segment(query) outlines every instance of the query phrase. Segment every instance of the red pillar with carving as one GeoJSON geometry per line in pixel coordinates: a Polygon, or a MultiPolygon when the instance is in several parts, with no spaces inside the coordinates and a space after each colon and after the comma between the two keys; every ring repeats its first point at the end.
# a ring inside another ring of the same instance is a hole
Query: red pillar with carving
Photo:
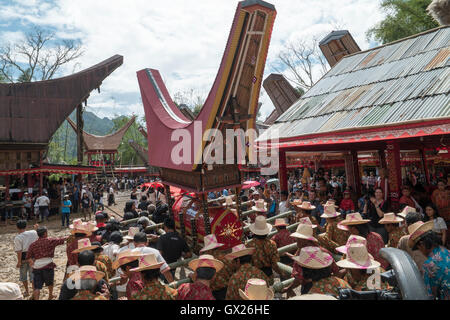
{"type": "Polygon", "coordinates": [[[352,151],[344,155],[344,156],[346,175],[347,180],[347,184],[352,187],[353,191],[357,193],[359,197],[361,191],[361,187],[359,171],[358,157],[356,151],[352,151]]]}
{"type": "Polygon", "coordinates": [[[399,207],[399,202],[401,187],[402,179],[401,175],[400,152],[400,148],[398,143],[394,141],[389,141],[386,146],[387,152],[386,162],[387,162],[388,185],[389,193],[389,197],[391,201],[391,205],[393,210],[398,211],[399,207]]]}
{"type": "Polygon", "coordinates": [[[380,187],[382,188],[385,198],[386,201],[388,197],[388,180],[387,182],[388,176],[388,172],[387,167],[385,150],[378,150],[379,159],[380,163],[380,167],[379,174],[381,179],[380,183],[380,187]]]}
{"type": "Polygon", "coordinates": [[[429,171],[426,162],[426,153],[423,147],[422,149],[421,147],[420,152],[421,156],[421,160],[423,168],[424,171],[423,171],[426,177],[426,182],[428,187],[431,185],[429,171]]]}
{"type": "Polygon", "coordinates": [[[286,156],[286,152],[282,150],[279,150],[279,177],[280,187],[280,191],[288,191],[287,174],[286,156]]]}

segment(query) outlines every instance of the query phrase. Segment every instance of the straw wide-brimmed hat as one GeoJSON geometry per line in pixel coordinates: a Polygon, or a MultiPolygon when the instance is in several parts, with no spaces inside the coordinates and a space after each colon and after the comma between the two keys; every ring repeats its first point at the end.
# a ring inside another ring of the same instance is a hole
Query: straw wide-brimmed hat
{"type": "Polygon", "coordinates": [[[345,220],[341,221],[340,224],[344,226],[353,225],[364,224],[370,222],[370,219],[363,219],[360,213],[356,212],[354,213],[348,213],[346,216],[345,220]]]}
{"type": "Polygon", "coordinates": [[[139,264],[140,265],[136,268],[130,269],[131,272],[138,272],[146,270],[154,269],[158,269],[165,263],[163,262],[158,262],[157,259],[156,255],[153,253],[149,253],[151,254],[142,255],[138,258],[139,264]]]}
{"type": "Polygon", "coordinates": [[[301,249],[299,255],[291,257],[294,261],[298,263],[300,266],[312,269],[320,269],[325,268],[331,265],[333,261],[333,259],[331,255],[323,251],[317,246],[309,246],[301,249]]]}
{"type": "Polygon", "coordinates": [[[251,255],[254,253],[255,249],[254,247],[247,248],[245,245],[246,244],[241,244],[237,245],[232,248],[232,252],[224,256],[229,260],[230,260],[241,257],[247,255],[251,255]]]}
{"type": "Polygon", "coordinates": [[[98,230],[98,228],[96,224],[97,223],[93,221],[89,221],[85,223],[85,227],[87,231],[92,232],[90,233],[94,232],[98,230]]]}
{"type": "Polygon", "coordinates": [[[233,201],[233,197],[231,196],[226,196],[225,199],[225,203],[222,205],[227,206],[232,206],[236,204],[236,203],[237,202],[233,201]]]}
{"type": "Polygon", "coordinates": [[[204,237],[204,247],[199,251],[202,252],[214,249],[220,247],[224,246],[224,244],[218,242],[217,238],[216,237],[214,234],[209,234],[204,237]]]}
{"type": "Polygon", "coordinates": [[[100,247],[97,245],[92,245],[89,238],[78,239],[78,248],[72,251],[72,253],[79,253],[83,251],[96,249],[100,247]]]}
{"type": "Polygon", "coordinates": [[[275,220],[274,227],[279,227],[288,226],[288,224],[287,224],[285,219],[283,218],[279,218],[275,220]]]}
{"type": "Polygon", "coordinates": [[[331,205],[332,205],[336,208],[338,208],[337,204],[336,206],[336,201],[331,199],[329,201],[328,199],[324,206],[331,205]]]}
{"type": "Polygon", "coordinates": [[[128,230],[128,234],[122,238],[129,240],[133,240],[135,235],[140,231],[139,227],[130,227],[128,230]]]}
{"type": "Polygon", "coordinates": [[[93,233],[89,230],[88,231],[87,225],[86,223],[81,220],[83,219],[75,219],[71,225],[69,225],[70,232],[73,234],[78,233],[83,233],[87,235],[88,236],[89,236],[93,233]]]}
{"type": "Polygon", "coordinates": [[[372,258],[368,253],[366,245],[359,243],[354,243],[349,246],[346,253],[346,259],[338,261],[337,264],[339,267],[349,269],[369,269],[376,268],[380,267],[380,263],[372,258]]]}
{"type": "Polygon", "coordinates": [[[69,279],[73,280],[73,281],[90,279],[98,281],[102,279],[105,275],[104,272],[98,271],[95,266],[89,265],[84,265],[86,266],[82,266],[77,270],[69,275],[69,279]]]}
{"type": "Polygon", "coordinates": [[[325,204],[324,209],[324,213],[319,217],[324,218],[334,218],[339,216],[340,214],[340,212],[336,212],[336,206],[333,204],[325,204]]]}
{"type": "Polygon", "coordinates": [[[305,224],[311,226],[313,229],[317,227],[317,225],[316,224],[312,224],[311,219],[310,221],[309,217],[305,217],[301,218],[297,221],[301,224],[305,224]]]}
{"type": "MultiPolygon", "coordinates": [[[[408,231],[410,231],[410,236],[408,240],[408,244],[410,248],[413,248],[418,241],[420,240],[421,236],[425,234],[427,232],[432,230],[434,226],[434,221],[429,221],[421,224],[417,224],[421,221],[414,223],[415,226],[410,230],[408,227],[408,231]]],[[[413,226],[412,224],[410,227],[413,226]]]]}
{"type": "Polygon", "coordinates": [[[378,223],[381,224],[397,224],[401,222],[403,222],[403,218],[399,217],[396,216],[395,213],[385,213],[382,219],[380,219],[378,223]]]}
{"type": "Polygon", "coordinates": [[[243,300],[273,300],[274,296],[273,290],[268,287],[266,281],[262,279],[252,278],[247,281],[244,291],[241,289],[239,289],[239,294],[243,300]]]}
{"type": "Polygon", "coordinates": [[[198,268],[204,267],[213,268],[218,272],[224,267],[224,265],[222,261],[216,259],[211,255],[202,255],[195,259],[191,261],[190,261],[188,265],[190,269],[195,271],[198,268]]]}
{"type": "Polygon", "coordinates": [[[301,205],[303,201],[300,199],[296,199],[292,201],[291,204],[295,206],[301,205]]]}
{"type": "Polygon", "coordinates": [[[398,212],[398,216],[405,218],[406,218],[407,214],[412,212],[416,212],[416,209],[412,207],[408,206],[406,206],[399,214],[398,212]]]}
{"type": "Polygon", "coordinates": [[[338,300],[338,299],[330,295],[320,294],[305,294],[297,296],[287,299],[290,300],[338,300]]]}
{"type": "Polygon", "coordinates": [[[345,245],[337,247],[336,250],[337,251],[346,255],[348,247],[353,244],[362,244],[367,245],[367,240],[363,237],[355,235],[350,235],[345,245]]]}
{"type": "Polygon", "coordinates": [[[267,203],[262,199],[255,201],[255,206],[252,206],[252,210],[262,212],[266,212],[267,210],[267,203]]]}
{"type": "Polygon", "coordinates": [[[132,249],[128,249],[121,252],[117,254],[116,260],[113,263],[113,268],[116,269],[123,265],[138,259],[142,255],[140,252],[131,250],[132,249]]]}
{"type": "Polygon", "coordinates": [[[303,210],[312,210],[316,209],[316,207],[312,205],[311,204],[309,201],[304,201],[300,204],[302,205],[297,205],[297,207],[303,210]]]}
{"type": "Polygon", "coordinates": [[[250,230],[253,234],[258,235],[265,235],[269,234],[273,227],[271,224],[266,222],[266,218],[263,216],[257,216],[254,223],[252,223],[249,227],[250,230]]]}
{"type": "Polygon", "coordinates": [[[297,238],[318,242],[318,241],[313,235],[313,231],[314,233],[312,226],[307,224],[299,224],[295,232],[290,235],[292,237],[297,238]]]}

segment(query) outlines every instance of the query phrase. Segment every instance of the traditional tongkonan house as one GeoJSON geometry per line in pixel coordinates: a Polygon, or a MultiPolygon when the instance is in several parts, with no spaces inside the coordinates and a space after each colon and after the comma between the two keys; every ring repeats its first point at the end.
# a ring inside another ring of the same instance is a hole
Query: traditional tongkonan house
{"type": "MultiPolygon", "coordinates": [[[[149,164],[160,168],[161,178],[164,184],[178,187],[191,193],[192,197],[197,199],[191,208],[186,208],[181,214],[185,213],[188,229],[191,221],[195,221],[196,214],[192,215],[193,220],[187,219],[190,213],[194,212],[203,214],[203,219],[198,220],[199,241],[204,234],[215,233],[222,240],[231,243],[230,238],[236,236],[235,241],[240,241],[240,237],[235,234],[243,231],[239,224],[234,230],[232,226],[237,220],[227,223],[226,214],[231,211],[220,208],[214,211],[208,207],[207,192],[228,188],[235,188],[238,195],[242,180],[236,153],[227,151],[225,145],[230,146],[231,151],[237,150],[240,139],[226,140],[226,129],[241,129],[245,131],[249,128],[255,128],[255,120],[265,63],[276,13],[274,6],[261,0],[247,0],[239,2],[221,64],[214,83],[203,107],[193,122],[186,117],[173,102],[158,71],[153,69],[144,69],[137,73],[146,117],[147,127],[152,132],[148,136],[149,164]],[[217,129],[222,134],[210,133],[208,139],[202,139],[203,135],[208,133],[210,129],[217,129]],[[219,153],[216,143],[223,144],[223,153],[219,153]],[[207,159],[217,159],[215,164],[207,164],[207,159]],[[227,230],[219,232],[217,228],[223,228],[229,226],[227,230]],[[221,160],[223,164],[217,163],[221,160]]],[[[179,228],[186,219],[175,216],[179,228]]],[[[192,231],[192,235],[196,238],[196,232],[192,231]]]]}
{"type": "Polygon", "coordinates": [[[91,91],[99,88],[103,81],[117,68],[123,64],[123,56],[116,55],[92,67],[78,73],[65,77],[52,80],[27,83],[16,83],[0,84],[0,184],[5,186],[5,192],[7,197],[12,177],[25,179],[25,185],[31,189],[35,183],[39,182],[39,192],[42,192],[43,175],[50,173],[84,174],[95,173],[95,168],[83,166],[72,166],[45,164],[44,160],[51,137],[69,115],[77,108],[81,112],[82,103],[87,100],[91,91]]]}
{"type": "Polygon", "coordinates": [[[446,26],[434,29],[365,51],[361,51],[347,31],[333,32],[320,43],[320,47],[332,68],[306,93],[284,113],[275,122],[258,140],[258,148],[279,149],[280,177],[281,189],[287,189],[286,165],[286,154],[290,152],[343,152],[348,183],[355,190],[360,191],[360,182],[358,160],[358,153],[377,152],[382,176],[388,180],[386,191],[395,205],[399,197],[402,183],[401,151],[417,150],[421,157],[421,166],[426,175],[428,182],[430,178],[426,150],[431,149],[445,158],[448,154],[450,127],[450,59],[450,27],[446,26]],[[270,138],[279,140],[274,143],[270,138]]]}

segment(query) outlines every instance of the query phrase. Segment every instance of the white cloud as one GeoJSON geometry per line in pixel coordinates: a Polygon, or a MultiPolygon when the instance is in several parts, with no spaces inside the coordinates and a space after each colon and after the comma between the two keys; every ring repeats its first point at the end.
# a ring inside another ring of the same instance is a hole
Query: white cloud
{"type": "MultiPolygon", "coordinates": [[[[83,69],[95,64],[115,54],[124,55],[124,64],[119,68],[103,83],[101,96],[92,95],[89,102],[99,115],[113,116],[115,112],[144,114],[136,75],[137,71],[148,67],[158,69],[161,73],[171,94],[193,88],[200,91],[209,92],[220,63],[238,1],[210,0],[187,1],[183,0],[160,1],[130,0],[126,1],[118,0],[56,0],[52,3],[42,0],[17,0],[11,4],[0,6],[0,20],[5,21],[17,19],[25,23],[30,23],[57,28],[57,36],[69,38],[81,37],[86,52],[79,61],[83,69]]],[[[378,1],[368,0],[271,0],[278,12],[273,31],[265,77],[273,71],[270,65],[274,63],[285,41],[294,40],[299,38],[310,39],[314,36],[332,31],[333,26],[340,25],[350,31],[362,49],[367,49],[369,45],[365,38],[365,31],[381,19],[382,15],[378,9],[378,1]]],[[[263,115],[269,115],[273,107],[266,94],[262,98],[263,106],[261,111],[263,115]]],[[[73,64],[64,69],[65,74],[73,72],[73,64]]]]}

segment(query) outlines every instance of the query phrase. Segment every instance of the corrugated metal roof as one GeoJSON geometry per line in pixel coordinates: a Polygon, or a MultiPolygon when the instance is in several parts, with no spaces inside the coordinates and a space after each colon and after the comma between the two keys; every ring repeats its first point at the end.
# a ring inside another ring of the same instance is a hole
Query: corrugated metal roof
{"type": "Polygon", "coordinates": [[[297,136],[345,129],[360,128],[388,124],[402,123],[407,121],[450,117],[450,27],[446,26],[422,34],[376,48],[345,57],[284,113],[277,120],[258,140],[263,141],[270,137],[288,138],[297,136]]]}

